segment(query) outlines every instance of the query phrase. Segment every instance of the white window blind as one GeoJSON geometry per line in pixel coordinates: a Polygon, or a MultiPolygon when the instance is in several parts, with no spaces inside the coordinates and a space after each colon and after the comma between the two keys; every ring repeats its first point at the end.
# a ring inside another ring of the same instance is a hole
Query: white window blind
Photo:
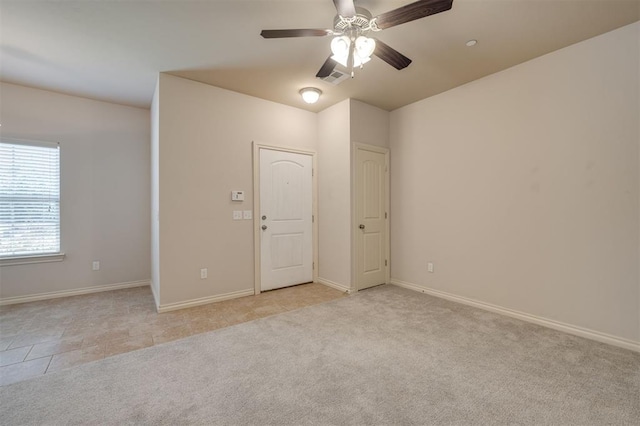
{"type": "Polygon", "coordinates": [[[60,249],[60,162],[59,148],[57,144],[37,143],[28,143],[0,140],[0,258],[58,253],[60,249]]]}

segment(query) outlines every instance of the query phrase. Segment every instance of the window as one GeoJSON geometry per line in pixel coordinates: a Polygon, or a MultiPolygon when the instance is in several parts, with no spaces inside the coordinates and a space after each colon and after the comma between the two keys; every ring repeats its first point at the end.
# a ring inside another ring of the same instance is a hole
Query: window
{"type": "MultiPolygon", "coordinates": [[[[58,144],[38,142],[24,142],[2,139],[0,143],[0,261],[4,259],[28,256],[39,256],[60,253],[60,157],[58,144]]],[[[1,265],[8,264],[2,261],[1,265]]]]}

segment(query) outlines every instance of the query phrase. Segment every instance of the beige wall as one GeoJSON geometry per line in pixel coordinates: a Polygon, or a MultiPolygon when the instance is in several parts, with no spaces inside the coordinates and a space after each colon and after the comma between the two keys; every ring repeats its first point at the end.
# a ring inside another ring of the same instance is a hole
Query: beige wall
{"type": "MultiPolygon", "coordinates": [[[[638,269],[638,275],[640,278],[640,224],[638,227],[638,257],[637,261],[638,269]]],[[[639,277],[638,288],[638,330],[640,330],[640,279],[639,277]]],[[[637,60],[638,68],[640,70],[640,41],[636,42],[636,49],[638,61],[637,60]]],[[[637,90],[637,95],[636,102],[640,111],[640,83],[638,83],[636,88],[637,90]]],[[[637,201],[638,223],[640,223],[640,195],[637,201]]],[[[636,23],[636,40],[640,40],[640,27],[636,23]]],[[[637,173],[636,180],[638,182],[640,182],[640,166],[639,166],[635,173],[637,173]]],[[[640,119],[637,119],[637,128],[638,135],[640,135],[640,119]]],[[[638,164],[640,165],[640,155],[640,149],[638,149],[638,164]]],[[[636,340],[640,340],[640,337],[636,340]]]]}
{"type": "Polygon", "coordinates": [[[390,113],[387,111],[354,99],[350,99],[350,134],[352,143],[361,143],[385,147],[389,147],[389,127],[390,113]]]}
{"type": "Polygon", "coordinates": [[[151,249],[151,288],[157,305],[159,304],[160,296],[160,243],[159,238],[160,234],[159,221],[159,128],[160,124],[159,93],[159,80],[157,81],[152,101],[150,113],[151,127],[151,207],[150,215],[151,231],[150,251],[151,249]]]}
{"type": "Polygon", "coordinates": [[[254,289],[253,222],[249,220],[232,221],[232,210],[252,210],[253,189],[252,142],[316,150],[317,135],[316,114],[161,73],[159,90],[160,102],[159,146],[160,280],[160,305],[166,305],[254,289]],[[245,202],[233,203],[230,198],[231,190],[245,190],[245,202]],[[200,280],[200,268],[208,268],[208,279],[200,280]]]}
{"type": "Polygon", "coordinates": [[[392,180],[392,275],[394,279],[635,341],[640,341],[639,218],[639,27],[637,23],[531,61],[392,112],[391,116],[392,180]],[[427,261],[435,262],[435,274],[427,273],[427,261]]]}
{"type": "Polygon", "coordinates": [[[346,289],[351,289],[351,276],[350,211],[351,199],[350,176],[350,100],[347,99],[317,114],[318,130],[318,168],[319,204],[319,268],[318,275],[320,280],[339,285],[346,289]]]}
{"type": "Polygon", "coordinates": [[[9,84],[1,83],[1,95],[0,116],[2,137],[59,142],[61,149],[61,247],[67,257],[61,262],[0,267],[0,298],[17,297],[150,279],[149,227],[150,159],[149,146],[149,111],[9,84]],[[92,271],[92,260],[100,260],[100,271],[92,271]]]}

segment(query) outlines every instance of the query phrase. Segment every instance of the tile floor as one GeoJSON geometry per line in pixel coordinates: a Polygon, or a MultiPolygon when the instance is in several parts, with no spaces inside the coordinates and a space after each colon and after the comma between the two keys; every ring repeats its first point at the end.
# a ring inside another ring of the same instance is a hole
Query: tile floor
{"type": "Polygon", "coordinates": [[[344,293],[321,284],[313,283],[266,292],[256,296],[249,296],[192,308],[158,314],[155,309],[154,301],[149,287],[141,287],[0,307],[0,386],[100,359],[240,323],[343,297],[344,293]]]}

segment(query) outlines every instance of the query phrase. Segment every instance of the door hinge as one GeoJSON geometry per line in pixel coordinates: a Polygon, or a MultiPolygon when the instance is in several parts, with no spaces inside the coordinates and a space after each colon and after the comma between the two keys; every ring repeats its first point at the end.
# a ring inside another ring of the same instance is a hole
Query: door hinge
{"type": "Polygon", "coordinates": [[[312,167],[312,176],[314,176],[314,170],[312,167]]]}
{"type": "Polygon", "coordinates": [[[315,221],[315,217],[316,216],[312,215],[312,223],[316,222],[315,221]]]}
{"type": "Polygon", "coordinates": [[[313,262],[312,265],[312,269],[315,270],[315,262],[313,262]]]}
{"type": "Polygon", "coordinates": [[[385,266],[388,266],[388,262],[385,258],[385,266]]]}
{"type": "Polygon", "coordinates": [[[387,212],[385,212],[385,219],[387,219],[387,212]]]}

